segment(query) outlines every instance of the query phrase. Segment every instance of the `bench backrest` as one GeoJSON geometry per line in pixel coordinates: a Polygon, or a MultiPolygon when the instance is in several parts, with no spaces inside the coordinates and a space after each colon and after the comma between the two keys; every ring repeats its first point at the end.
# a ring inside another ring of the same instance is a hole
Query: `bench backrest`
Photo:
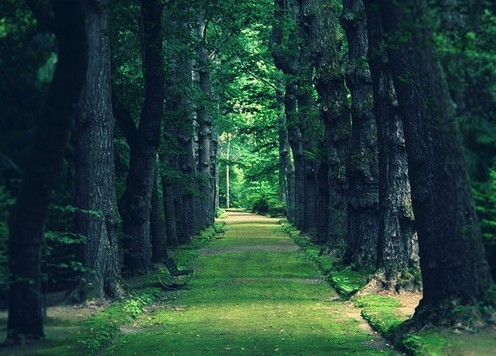
{"type": "Polygon", "coordinates": [[[174,274],[178,272],[178,269],[176,264],[172,258],[169,258],[165,260],[165,264],[171,274],[174,274]]]}

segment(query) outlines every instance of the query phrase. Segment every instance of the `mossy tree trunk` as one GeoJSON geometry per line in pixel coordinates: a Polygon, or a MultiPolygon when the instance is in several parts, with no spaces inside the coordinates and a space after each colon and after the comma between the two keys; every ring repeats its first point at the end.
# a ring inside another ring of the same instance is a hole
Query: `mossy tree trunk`
{"type": "Polygon", "coordinates": [[[327,195],[322,201],[323,218],[319,223],[321,232],[318,233],[321,240],[332,246],[343,246],[347,233],[347,182],[345,172],[345,164],[347,155],[350,130],[350,118],[344,81],[344,75],[341,65],[341,45],[338,32],[337,15],[337,9],[326,0],[299,0],[300,5],[299,16],[299,22],[307,38],[310,53],[309,57],[315,69],[314,83],[319,96],[319,106],[320,116],[324,125],[327,161],[318,169],[321,182],[323,174],[322,170],[327,168],[326,175],[327,187],[321,186],[320,191],[327,195]]]}
{"type": "Polygon", "coordinates": [[[367,58],[368,42],[364,4],[362,0],[353,1],[343,0],[343,12],[341,16],[341,24],[345,31],[348,42],[348,65],[346,71],[346,84],[350,91],[352,100],[351,112],[352,120],[350,146],[346,168],[348,187],[348,233],[345,263],[354,265],[361,268],[373,269],[376,263],[377,253],[378,221],[378,172],[377,129],[373,112],[372,85],[367,58]]]}
{"type": "Polygon", "coordinates": [[[193,125],[194,111],[191,95],[193,85],[192,78],[192,63],[193,51],[189,47],[192,35],[188,18],[185,14],[185,5],[175,2],[166,8],[164,25],[169,44],[166,71],[166,102],[165,123],[163,133],[165,145],[162,155],[166,163],[162,173],[164,178],[171,187],[172,200],[171,205],[167,205],[165,211],[165,218],[170,228],[174,224],[175,235],[172,240],[179,243],[186,243],[196,232],[198,217],[193,210],[198,201],[197,183],[194,178],[197,172],[194,154],[194,129],[193,125]],[[169,209],[175,209],[172,215],[169,209]]]}
{"type": "Polygon", "coordinates": [[[456,123],[448,90],[435,50],[428,17],[428,9],[425,0],[402,0],[398,1],[379,1],[379,8],[386,41],[386,46],[404,127],[413,207],[419,239],[419,251],[423,285],[423,297],[411,321],[407,326],[420,327],[429,323],[443,325],[458,321],[456,310],[461,305],[472,307],[485,300],[487,291],[493,284],[482,243],[480,231],[472,200],[470,186],[466,170],[459,131],[456,123]]]}
{"type": "Polygon", "coordinates": [[[379,228],[377,258],[377,272],[372,282],[371,288],[399,291],[406,290],[420,290],[420,282],[416,277],[415,271],[419,270],[418,246],[411,203],[410,188],[408,177],[408,168],[402,123],[398,111],[396,95],[391,77],[390,66],[384,46],[382,27],[377,10],[374,6],[374,1],[366,0],[365,4],[367,11],[367,24],[369,40],[369,61],[374,91],[374,110],[377,124],[379,159],[379,228]]]}
{"type": "Polygon", "coordinates": [[[141,273],[151,266],[150,222],[151,198],[155,179],[156,157],[161,140],[161,128],[164,99],[163,41],[162,30],[162,12],[163,6],[160,0],[141,0],[141,11],[143,23],[143,69],[145,88],[145,95],[138,127],[138,133],[135,144],[131,146],[130,157],[130,166],[126,184],[126,188],[121,203],[124,231],[124,268],[131,274],[141,273]]]}
{"type": "Polygon", "coordinates": [[[72,295],[78,297],[78,303],[88,299],[97,300],[120,298],[124,293],[120,275],[119,250],[117,238],[117,228],[120,223],[120,218],[117,207],[115,184],[114,159],[114,119],[112,113],[110,66],[110,45],[108,35],[108,1],[85,2],[84,8],[86,15],[86,29],[89,46],[89,60],[85,83],[75,115],[75,167],[76,205],[78,209],[75,220],[76,232],[84,236],[86,240],[81,248],[81,261],[86,269],[82,281],[72,295]]]}

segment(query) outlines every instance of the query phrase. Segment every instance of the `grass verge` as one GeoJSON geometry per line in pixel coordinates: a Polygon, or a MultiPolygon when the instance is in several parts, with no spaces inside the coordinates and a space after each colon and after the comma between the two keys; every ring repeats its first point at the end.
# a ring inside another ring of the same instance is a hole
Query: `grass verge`
{"type": "MultiPolygon", "coordinates": [[[[338,292],[344,298],[350,299],[356,307],[360,308],[361,314],[371,327],[385,337],[388,338],[397,326],[411,317],[414,309],[410,308],[410,312],[405,311],[405,300],[409,298],[406,294],[357,294],[363,286],[367,284],[371,271],[356,271],[352,269],[340,267],[340,261],[326,255],[321,255],[322,246],[313,242],[286,221],[281,221],[285,231],[305,252],[308,257],[315,263],[322,272],[326,274],[329,282],[338,292]]],[[[413,335],[411,334],[405,336],[396,347],[411,355],[429,356],[458,355],[492,355],[496,349],[496,328],[494,327],[476,333],[461,331],[455,328],[453,330],[429,329],[413,335]]],[[[417,304],[418,296],[409,296],[414,299],[407,301],[409,305],[417,304]]]]}

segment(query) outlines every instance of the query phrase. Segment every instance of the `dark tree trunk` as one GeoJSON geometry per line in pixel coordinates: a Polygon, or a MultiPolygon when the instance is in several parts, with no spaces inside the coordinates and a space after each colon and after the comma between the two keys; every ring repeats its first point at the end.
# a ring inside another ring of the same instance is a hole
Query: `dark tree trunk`
{"type": "Polygon", "coordinates": [[[411,206],[410,187],[408,179],[408,170],[402,123],[398,113],[398,108],[387,57],[385,52],[381,22],[372,0],[366,0],[368,34],[369,38],[369,64],[373,81],[374,95],[374,106],[378,135],[379,165],[379,224],[377,270],[371,288],[382,290],[407,291],[417,290],[421,287],[410,271],[419,269],[417,236],[415,230],[413,212],[411,206]]]}
{"type": "MultiPolygon", "coordinates": [[[[323,190],[328,196],[323,200],[329,202],[320,208],[324,210],[326,227],[321,227],[325,234],[324,239],[332,246],[342,245],[347,235],[347,184],[345,172],[345,165],[348,147],[348,140],[350,133],[350,119],[343,73],[340,62],[342,58],[337,27],[337,10],[325,0],[299,0],[301,6],[300,11],[300,23],[308,38],[311,56],[310,57],[315,69],[314,83],[319,96],[320,115],[325,126],[326,150],[328,162],[323,166],[327,166],[327,187],[323,190]]],[[[320,175],[322,180],[323,171],[320,175]]]]}
{"type": "Polygon", "coordinates": [[[162,206],[158,186],[158,174],[156,174],[151,200],[151,206],[150,227],[152,251],[152,255],[151,259],[153,263],[158,263],[163,261],[167,256],[167,238],[162,206]]]}
{"type": "Polygon", "coordinates": [[[198,172],[200,176],[200,204],[201,208],[200,213],[200,228],[203,228],[213,223],[214,219],[215,179],[213,172],[214,163],[212,160],[212,120],[210,108],[214,100],[212,94],[209,65],[209,55],[205,41],[206,24],[202,21],[199,27],[199,32],[202,42],[199,49],[198,72],[199,72],[198,81],[199,86],[202,93],[202,98],[198,104],[197,112],[199,147],[199,159],[198,172]]]}
{"type": "Polygon", "coordinates": [[[39,339],[44,336],[42,312],[40,260],[44,226],[50,195],[60,173],[72,122],[71,118],[73,109],[77,102],[84,82],[88,59],[85,26],[85,17],[81,1],[56,0],[54,4],[55,19],[53,24],[58,46],[58,62],[45,104],[36,128],[34,140],[23,176],[20,190],[9,220],[9,297],[9,311],[7,327],[7,343],[20,343],[28,340],[39,339]]]}
{"type": "MultiPolygon", "coordinates": [[[[302,231],[309,233],[312,237],[316,238],[316,230],[318,223],[317,205],[318,201],[319,185],[318,175],[320,164],[318,153],[318,142],[319,132],[321,128],[318,115],[316,116],[311,83],[312,67],[308,66],[299,77],[301,78],[297,96],[298,108],[298,119],[301,136],[301,146],[302,182],[302,186],[301,217],[302,221],[299,227],[302,231]]],[[[310,53],[305,53],[301,58],[307,58],[310,53]]]]}
{"type": "Polygon", "coordinates": [[[345,263],[352,264],[361,268],[375,268],[377,253],[378,219],[378,184],[377,131],[373,113],[372,86],[368,64],[364,59],[367,55],[368,45],[365,10],[362,0],[343,0],[343,12],[341,18],[341,24],[345,31],[348,41],[349,64],[346,73],[346,83],[351,93],[352,101],[352,129],[350,141],[350,147],[346,169],[347,179],[349,187],[348,202],[348,228],[347,251],[345,255],[345,263]]]}
{"type": "Polygon", "coordinates": [[[163,154],[169,165],[172,175],[171,181],[173,192],[173,205],[174,213],[170,214],[165,209],[165,215],[171,225],[174,215],[176,237],[172,240],[179,243],[187,243],[197,231],[196,226],[198,217],[193,210],[197,196],[196,183],[194,178],[196,173],[195,159],[193,155],[193,142],[194,130],[193,126],[194,110],[191,99],[188,95],[192,89],[192,53],[188,46],[191,33],[188,22],[184,15],[184,5],[176,2],[166,8],[165,14],[166,18],[165,23],[166,36],[170,42],[169,54],[166,79],[166,106],[164,132],[166,147],[163,154]]]}
{"type": "Polygon", "coordinates": [[[286,22],[291,20],[291,16],[296,16],[297,6],[296,0],[292,0],[287,2],[283,0],[274,0],[274,20],[270,42],[271,53],[276,67],[285,74],[285,90],[283,99],[285,115],[283,121],[285,121],[285,132],[280,132],[279,140],[287,138],[287,158],[292,167],[288,173],[288,198],[287,207],[288,220],[296,226],[299,226],[301,207],[300,203],[303,188],[301,186],[301,164],[296,157],[295,153],[298,149],[295,143],[299,134],[299,129],[296,123],[297,93],[297,89],[295,80],[297,59],[295,55],[297,49],[292,47],[291,43],[283,43],[286,37],[293,37],[293,34],[286,35],[286,32],[289,27],[286,22]],[[290,149],[293,153],[293,163],[291,160],[290,149]]]}
{"type": "Polygon", "coordinates": [[[86,25],[89,59],[86,80],[75,116],[75,166],[76,206],[78,210],[75,221],[76,231],[87,238],[81,249],[81,261],[88,271],[84,276],[84,281],[72,294],[78,302],[94,299],[98,300],[119,298],[123,296],[124,290],[121,282],[117,235],[117,229],[120,219],[117,207],[115,185],[113,133],[115,128],[112,113],[110,67],[110,45],[108,35],[108,1],[85,2],[86,25]]]}
{"type": "Polygon", "coordinates": [[[433,39],[427,17],[427,7],[424,0],[404,0],[400,1],[380,1],[380,11],[394,82],[404,126],[412,200],[419,240],[419,251],[424,294],[409,326],[422,326],[428,323],[445,324],[456,319],[455,309],[462,305],[474,305],[484,300],[487,291],[493,284],[490,274],[472,201],[470,186],[466,172],[459,131],[455,121],[447,86],[433,46],[433,39]]]}
{"type": "Polygon", "coordinates": [[[293,164],[291,160],[290,149],[286,116],[284,112],[284,89],[282,81],[279,81],[276,93],[277,102],[281,112],[278,114],[278,128],[279,148],[280,170],[280,197],[281,201],[285,203],[286,207],[287,217],[294,217],[294,171],[293,164]]]}
{"type": "Polygon", "coordinates": [[[151,263],[150,223],[151,199],[156,167],[156,157],[161,138],[160,130],[162,118],[164,97],[163,43],[162,28],[162,5],[160,0],[141,0],[141,6],[143,25],[143,69],[145,84],[145,98],[143,103],[136,141],[135,145],[131,146],[130,161],[130,167],[127,179],[126,189],[121,202],[124,231],[124,267],[129,273],[134,274],[140,273],[150,267],[151,263]]]}
{"type": "Polygon", "coordinates": [[[212,187],[213,191],[213,203],[212,201],[213,207],[212,206],[213,213],[211,223],[213,223],[215,218],[220,204],[219,199],[219,172],[218,168],[217,161],[219,146],[219,135],[216,128],[213,127],[212,131],[211,156],[210,160],[211,162],[212,187]]]}
{"type": "Polygon", "coordinates": [[[173,246],[177,246],[178,242],[176,220],[175,192],[174,185],[167,177],[162,177],[163,202],[164,206],[165,214],[165,224],[167,240],[169,245],[173,246]]]}
{"type": "Polygon", "coordinates": [[[288,141],[290,145],[293,156],[294,166],[294,203],[293,216],[291,217],[291,221],[297,228],[301,229],[304,223],[304,170],[303,153],[301,133],[297,120],[297,86],[294,82],[290,82],[286,84],[285,102],[285,106],[288,135],[288,141]]]}

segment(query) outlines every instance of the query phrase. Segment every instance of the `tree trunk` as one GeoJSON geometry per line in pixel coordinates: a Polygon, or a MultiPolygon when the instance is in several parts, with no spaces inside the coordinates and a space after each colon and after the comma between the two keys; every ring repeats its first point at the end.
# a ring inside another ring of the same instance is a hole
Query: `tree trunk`
{"type": "Polygon", "coordinates": [[[345,255],[345,263],[354,265],[360,268],[375,268],[377,253],[378,221],[378,184],[377,131],[373,111],[372,86],[368,64],[364,59],[367,55],[368,45],[365,10],[362,0],[343,0],[343,12],[341,16],[341,23],[348,40],[349,63],[346,72],[346,83],[351,93],[352,101],[352,129],[346,170],[348,185],[348,228],[347,251],[345,255]]]}
{"type": "Polygon", "coordinates": [[[152,255],[151,259],[153,263],[158,263],[163,261],[167,256],[167,240],[166,229],[162,210],[162,206],[158,188],[158,174],[156,174],[151,200],[151,208],[150,227],[152,251],[152,255]]]}
{"type": "Polygon", "coordinates": [[[278,130],[279,148],[280,170],[281,177],[280,178],[280,199],[286,206],[286,213],[288,217],[294,216],[294,169],[290,154],[290,149],[286,116],[283,109],[284,107],[284,89],[282,81],[278,79],[276,94],[277,103],[280,110],[278,117],[278,130]]]}
{"type": "MultiPolygon", "coordinates": [[[[301,217],[302,221],[300,225],[301,230],[308,233],[314,238],[316,237],[316,229],[318,224],[317,217],[317,208],[319,188],[318,171],[319,173],[320,163],[318,155],[318,141],[320,126],[318,115],[315,114],[315,103],[313,97],[313,89],[311,83],[312,67],[310,65],[303,71],[305,74],[300,74],[300,83],[297,96],[299,125],[301,136],[301,158],[303,180],[302,185],[303,186],[301,206],[302,206],[301,217]]],[[[308,52],[301,56],[304,58],[310,57],[308,52]]]]}
{"type": "Polygon", "coordinates": [[[413,209],[418,231],[420,261],[423,285],[423,297],[409,326],[422,326],[428,323],[441,324],[457,321],[456,310],[461,305],[473,306],[485,300],[488,289],[493,285],[483,247],[479,228],[472,201],[470,186],[466,172],[459,131],[455,121],[447,86],[433,46],[433,39],[427,17],[427,7],[424,0],[380,1],[380,11],[394,82],[404,126],[413,209]]]}
{"type": "Polygon", "coordinates": [[[71,118],[73,109],[77,102],[84,82],[88,58],[85,28],[85,17],[81,1],[56,0],[54,4],[54,30],[58,43],[58,61],[52,82],[36,128],[34,140],[23,176],[21,186],[9,220],[9,304],[6,342],[18,344],[27,341],[44,337],[42,312],[40,259],[44,225],[51,192],[55,185],[61,170],[65,149],[67,144],[72,122],[71,118]]]}
{"type": "Polygon", "coordinates": [[[141,0],[141,7],[143,26],[143,69],[145,85],[145,97],[141,113],[136,144],[131,147],[129,172],[127,178],[126,189],[121,202],[124,231],[124,268],[131,274],[139,274],[151,266],[150,221],[151,201],[156,165],[156,157],[161,138],[160,132],[163,110],[164,94],[163,45],[162,26],[162,5],[160,0],[141,0]]]}
{"type": "Polygon", "coordinates": [[[290,81],[286,86],[285,105],[288,135],[288,141],[292,150],[294,165],[294,207],[293,214],[291,221],[298,229],[301,229],[304,223],[304,162],[301,132],[297,120],[297,85],[293,82],[290,81]]]}
{"type": "Polygon", "coordinates": [[[179,241],[177,235],[176,215],[175,206],[175,196],[174,183],[166,177],[162,177],[163,202],[164,206],[165,214],[165,221],[166,233],[168,245],[173,246],[177,246],[179,241]]]}
{"type": "Polygon", "coordinates": [[[195,180],[196,170],[195,159],[193,155],[193,143],[194,129],[193,124],[194,110],[191,99],[188,95],[192,89],[192,59],[188,43],[191,33],[188,23],[184,16],[184,5],[176,2],[166,8],[165,15],[165,26],[166,36],[170,42],[166,81],[166,101],[165,122],[163,134],[166,145],[163,155],[168,164],[173,178],[169,178],[173,196],[173,201],[165,210],[165,216],[169,224],[175,223],[175,235],[172,239],[173,243],[187,243],[197,231],[196,226],[198,218],[193,209],[197,196],[197,185],[195,180]],[[173,214],[167,209],[174,209],[173,214]]]}
{"type": "Polygon", "coordinates": [[[347,184],[345,172],[345,165],[347,154],[350,131],[350,119],[343,73],[340,61],[341,51],[337,26],[337,9],[325,0],[299,0],[301,6],[300,11],[300,24],[308,38],[311,55],[310,57],[315,68],[314,84],[319,95],[319,106],[321,118],[325,126],[326,150],[328,158],[327,167],[327,186],[324,190],[328,195],[327,199],[328,203],[324,206],[327,226],[321,228],[327,235],[322,237],[332,246],[342,246],[347,234],[347,184]]]}
{"type": "Polygon", "coordinates": [[[227,133],[226,152],[226,169],[225,173],[226,187],[226,202],[225,200],[226,209],[230,209],[230,155],[231,139],[231,135],[227,133]]]}
{"type": "Polygon", "coordinates": [[[124,290],[121,282],[117,235],[117,228],[120,221],[116,199],[114,163],[114,120],[112,114],[110,66],[110,45],[108,35],[108,1],[85,2],[86,28],[89,46],[89,60],[86,80],[75,116],[75,167],[76,205],[78,209],[75,220],[76,232],[86,237],[86,241],[81,249],[81,261],[88,272],[84,274],[83,281],[72,294],[80,304],[84,300],[98,300],[119,298],[123,296],[124,290]]]}
{"type": "Polygon", "coordinates": [[[402,123],[398,113],[397,102],[386,53],[385,53],[382,27],[378,13],[375,9],[372,0],[366,0],[368,34],[369,38],[369,64],[373,81],[374,95],[374,110],[377,124],[379,159],[379,224],[377,268],[377,272],[373,280],[374,288],[379,290],[408,291],[420,290],[420,283],[411,272],[419,269],[418,247],[411,201],[407,162],[402,123]]]}
{"type": "Polygon", "coordinates": [[[297,113],[297,88],[296,79],[298,56],[298,48],[292,43],[286,43],[285,38],[293,38],[297,35],[287,23],[295,20],[298,10],[298,5],[296,0],[287,1],[283,0],[274,0],[274,20],[270,42],[270,48],[272,57],[277,68],[285,74],[285,91],[283,100],[285,113],[285,127],[280,127],[284,132],[280,131],[280,140],[287,136],[288,143],[286,155],[293,169],[287,171],[288,177],[288,207],[287,212],[289,221],[296,226],[300,226],[301,222],[301,204],[303,191],[302,182],[302,170],[299,149],[297,143],[299,134],[299,130],[296,117],[297,113]],[[293,153],[293,164],[291,161],[290,148],[293,153]]]}
{"type": "Polygon", "coordinates": [[[198,69],[199,73],[198,82],[202,95],[197,110],[197,118],[199,126],[198,132],[199,140],[199,161],[198,172],[200,176],[200,192],[201,196],[200,200],[201,210],[200,228],[203,228],[213,223],[214,217],[214,190],[215,192],[214,181],[212,155],[212,119],[209,107],[213,101],[210,78],[209,63],[209,54],[204,42],[206,27],[204,20],[199,25],[199,32],[202,42],[200,46],[198,55],[199,57],[198,69]]]}

